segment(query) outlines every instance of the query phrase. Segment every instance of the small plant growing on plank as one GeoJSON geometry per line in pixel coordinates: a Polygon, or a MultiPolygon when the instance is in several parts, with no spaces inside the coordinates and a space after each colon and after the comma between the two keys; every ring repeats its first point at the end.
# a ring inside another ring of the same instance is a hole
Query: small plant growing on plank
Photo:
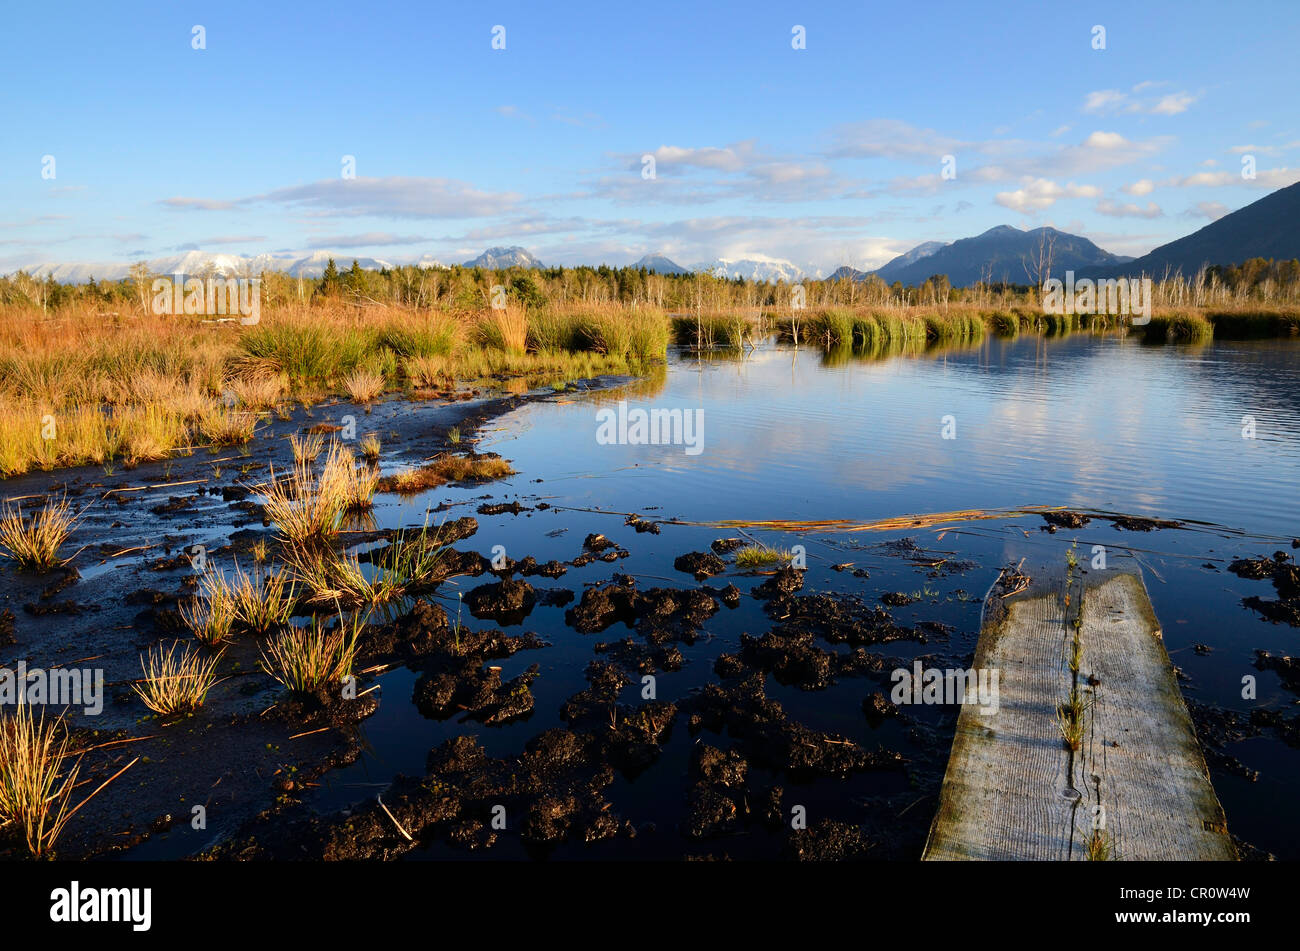
{"type": "Polygon", "coordinates": [[[1088,861],[1107,861],[1112,860],[1116,857],[1114,852],[1113,843],[1108,833],[1102,829],[1094,829],[1085,844],[1085,856],[1088,861]]]}
{"type": "Polygon", "coordinates": [[[1072,691],[1070,699],[1060,705],[1057,710],[1058,727],[1068,750],[1077,751],[1081,748],[1085,732],[1085,716],[1087,708],[1091,705],[1091,701],[1083,701],[1077,689],[1072,691]]]}

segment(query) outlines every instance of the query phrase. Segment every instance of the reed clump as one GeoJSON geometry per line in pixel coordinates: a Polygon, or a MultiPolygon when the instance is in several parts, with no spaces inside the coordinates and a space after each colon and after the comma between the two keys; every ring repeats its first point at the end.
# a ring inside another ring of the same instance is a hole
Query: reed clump
{"type": "Polygon", "coordinates": [[[485,482],[504,478],[517,473],[509,462],[497,456],[480,455],[462,456],[449,454],[441,456],[424,466],[378,479],[378,490],[385,493],[413,494],[451,482],[485,482]]]}
{"type": "Polygon", "coordinates": [[[12,714],[0,715],[0,828],[10,826],[20,833],[30,854],[39,859],[49,855],[69,822],[82,807],[138,761],[138,757],[117,771],[75,806],[71,806],[71,794],[79,786],[80,754],[70,751],[72,739],[63,714],[48,721],[44,713],[36,720],[29,704],[19,703],[12,714]]]}
{"type": "Polygon", "coordinates": [[[383,374],[369,368],[362,367],[355,370],[344,378],[343,385],[353,402],[359,404],[368,404],[373,402],[382,395],[385,384],[385,379],[383,374]]]}
{"type": "Polygon", "coordinates": [[[238,615],[235,589],[224,574],[209,567],[200,578],[196,594],[179,605],[179,611],[182,621],[199,641],[210,647],[215,647],[227,639],[230,635],[238,615]]]}
{"type": "Polygon", "coordinates": [[[1143,340],[1152,343],[1203,343],[1213,339],[1215,327],[1210,320],[1198,313],[1192,312],[1153,315],[1145,326],[1143,340]]]}
{"type": "Polygon", "coordinates": [[[216,669],[221,657],[221,652],[206,658],[198,651],[176,642],[164,652],[160,645],[150,648],[141,661],[143,681],[132,685],[134,691],[150,710],[162,715],[193,712],[202,706],[209,692],[216,682],[216,669]]]}
{"type": "Polygon", "coordinates": [[[330,625],[315,617],[308,628],[291,628],[270,641],[262,652],[261,665],[264,671],[293,693],[302,696],[318,696],[352,677],[359,637],[366,623],[358,614],[346,618],[340,612],[336,624],[330,625]]]}
{"type": "Polygon", "coordinates": [[[69,797],[79,774],[79,760],[69,766],[71,738],[61,716],[48,721],[43,712],[38,721],[33,715],[30,705],[20,702],[14,713],[0,717],[0,825],[12,825],[19,830],[30,853],[39,859],[51,849],[71,816],[69,797]]]}
{"type": "Polygon", "coordinates": [[[367,480],[358,475],[351,451],[338,442],[332,442],[319,476],[309,462],[296,462],[286,477],[277,479],[272,469],[270,482],[263,488],[264,505],[267,516],[290,544],[296,547],[331,538],[338,533],[344,515],[362,501],[369,485],[367,480]]]}
{"type": "Polygon", "coordinates": [[[793,552],[788,549],[773,548],[763,545],[750,545],[738,550],[736,554],[736,566],[743,569],[761,569],[780,564],[789,564],[794,558],[793,552]]]}
{"type": "Polygon", "coordinates": [[[29,517],[24,517],[21,507],[6,508],[0,516],[0,549],[23,570],[46,571],[63,565],[64,561],[60,556],[61,548],[70,536],[77,519],[66,499],[48,501],[39,511],[29,517]]]}
{"type": "Polygon", "coordinates": [[[250,574],[243,573],[236,565],[234,577],[225,587],[232,604],[231,609],[234,622],[244,629],[260,637],[289,625],[296,606],[298,593],[295,581],[286,570],[262,572],[258,567],[250,574]]]}

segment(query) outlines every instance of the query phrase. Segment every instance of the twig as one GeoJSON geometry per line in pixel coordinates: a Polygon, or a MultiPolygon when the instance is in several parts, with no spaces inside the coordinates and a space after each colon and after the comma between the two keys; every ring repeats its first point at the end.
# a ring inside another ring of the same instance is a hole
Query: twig
{"type": "Polygon", "coordinates": [[[408,841],[414,841],[413,837],[405,829],[391,812],[382,802],[382,796],[378,794],[377,799],[380,806],[392,821],[397,828],[408,841]]]}
{"type": "Polygon", "coordinates": [[[63,825],[69,820],[85,805],[107,786],[138,761],[138,756],[102,784],[64,817],[63,818],[63,825]]]}

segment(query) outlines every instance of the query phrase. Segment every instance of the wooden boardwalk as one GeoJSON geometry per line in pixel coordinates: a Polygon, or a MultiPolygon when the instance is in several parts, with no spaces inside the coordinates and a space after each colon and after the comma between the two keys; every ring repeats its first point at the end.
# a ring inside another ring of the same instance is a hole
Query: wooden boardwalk
{"type": "Polygon", "coordinates": [[[987,599],[974,667],[1000,671],[998,707],[992,714],[969,702],[961,708],[940,798],[924,854],[925,860],[1084,860],[1091,840],[1104,842],[1114,860],[1235,860],[1236,854],[1140,574],[1112,570],[1045,582],[1004,600],[994,591],[987,599]],[[1071,752],[1058,725],[1057,709],[1076,683],[1086,706],[1081,748],[1071,752]],[[1069,666],[1076,629],[1081,647],[1078,681],[1069,666]]]}

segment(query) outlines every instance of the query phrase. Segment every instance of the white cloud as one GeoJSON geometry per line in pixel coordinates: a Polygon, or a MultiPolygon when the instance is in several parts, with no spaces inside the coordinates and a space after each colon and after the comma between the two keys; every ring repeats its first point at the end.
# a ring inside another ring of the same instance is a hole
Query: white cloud
{"type": "Polygon", "coordinates": [[[1136,84],[1129,93],[1114,89],[1097,90],[1086,95],[1082,108],[1084,112],[1102,115],[1123,114],[1141,114],[1170,116],[1183,113],[1202,96],[1184,91],[1155,96],[1138,96],[1134,95],[1164,84],[1147,81],[1136,84]]]}
{"type": "Polygon", "coordinates": [[[1227,206],[1219,202],[1205,201],[1197,203],[1187,210],[1187,215],[1194,217],[1203,217],[1216,220],[1228,214],[1230,210],[1227,206]]]}
{"type": "Polygon", "coordinates": [[[394,176],[381,178],[327,179],[305,185],[282,188],[243,200],[250,203],[261,201],[295,206],[307,214],[325,217],[381,216],[399,218],[470,218],[502,214],[515,208],[522,198],[517,194],[488,192],[451,179],[394,176]]]}
{"type": "Polygon", "coordinates": [[[1175,187],[1218,187],[1236,185],[1260,188],[1276,189],[1289,186],[1300,180],[1300,169],[1284,168],[1258,169],[1254,179],[1244,179],[1239,171],[1230,171],[1200,172],[1186,176],[1173,178],[1160,184],[1175,187]]]}
{"type": "Polygon", "coordinates": [[[175,209],[212,210],[226,210],[234,207],[234,203],[229,201],[183,197],[173,197],[161,200],[159,204],[175,209]]]}
{"type": "Polygon", "coordinates": [[[1162,209],[1153,202],[1149,202],[1144,208],[1134,203],[1117,203],[1108,199],[1103,199],[1096,204],[1096,211],[1100,214],[1112,217],[1132,217],[1149,219],[1161,217],[1165,214],[1162,209]]]}
{"type": "Polygon", "coordinates": [[[1088,148],[1103,149],[1107,150],[1118,149],[1131,146],[1131,143],[1118,133],[1111,132],[1095,131],[1086,138],[1082,146],[1088,148]]]}

